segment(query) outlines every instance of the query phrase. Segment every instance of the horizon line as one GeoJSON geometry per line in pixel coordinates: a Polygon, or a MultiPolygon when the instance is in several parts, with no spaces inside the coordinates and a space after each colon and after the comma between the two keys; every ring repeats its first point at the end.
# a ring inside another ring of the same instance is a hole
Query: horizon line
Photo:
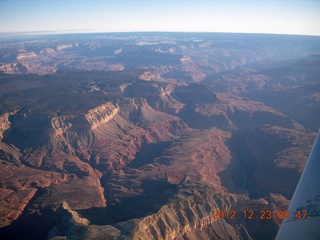
{"type": "Polygon", "coordinates": [[[0,37],[4,36],[11,37],[9,36],[24,35],[50,35],[57,34],[61,35],[74,34],[110,34],[133,33],[206,33],[210,34],[214,33],[229,34],[251,34],[272,35],[282,35],[297,36],[301,36],[320,37],[320,34],[312,34],[290,33],[284,33],[262,32],[238,32],[206,31],[157,31],[159,30],[153,31],[147,31],[149,30],[143,31],[101,31],[86,29],[80,29],[78,30],[49,30],[27,31],[5,32],[0,32],[0,37]]]}

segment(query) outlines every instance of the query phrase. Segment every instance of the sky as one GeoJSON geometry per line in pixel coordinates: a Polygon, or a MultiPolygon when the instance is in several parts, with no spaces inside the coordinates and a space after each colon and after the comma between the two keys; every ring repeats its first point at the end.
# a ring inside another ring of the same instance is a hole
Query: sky
{"type": "Polygon", "coordinates": [[[34,32],[38,31],[79,32],[125,32],[158,31],[181,32],[223,32],[246,33],[265,33],[311,35],[320,35],[320,0],[199,0],[0,0],[0,32],[34,32]]]}

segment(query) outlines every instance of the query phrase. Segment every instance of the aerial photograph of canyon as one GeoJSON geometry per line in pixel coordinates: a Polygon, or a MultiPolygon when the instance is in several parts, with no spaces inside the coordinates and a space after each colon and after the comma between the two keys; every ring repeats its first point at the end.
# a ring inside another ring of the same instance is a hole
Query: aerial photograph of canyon
{"type": "Polygon", "coordinates": [[[0,240],[130,240],[253,240],[320,239],[320,137],[316,140],[320,125],[320,2],[315,0],[279,1],[238,1],[180,0],[150,1],[50,0],[38,1],[2,0],[0,7],[0,240]]]}

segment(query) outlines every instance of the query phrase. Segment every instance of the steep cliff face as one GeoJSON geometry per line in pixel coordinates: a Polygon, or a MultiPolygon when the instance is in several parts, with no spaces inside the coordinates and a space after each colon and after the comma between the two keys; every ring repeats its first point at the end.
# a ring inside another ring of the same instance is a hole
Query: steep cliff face
{"type": "Polygon", "coordinates": [[[105,194],[111,207],[117,209],[119,220],[123,221],[133,216],[138,217],[144,216],[152,213],[166,202],[176,191],[175,186],[181,183],[187,177],[193,181],[201,181],[221,192],[226,192],[226,188],[221,186],[221,180],[218,174],[222,171],[230,164],[231,156],[224,142],[228,138],[228,134],[213,128],[211,131],[203,132],[192,130],[183,134],[180,138],[174,141],[174,143],[166,142],[155,144],[150,144],[140,149],[133,160],[126,167],[112,173],[105,185],[106,190],[105,194]]]}
{"type": "Polygon", "coordinates": [[[57,156],[61,155],[74,165],[79,169],[85,169],[84,164],[92,164],[97,166],[101,171],[110,170],[124,166],[133,159],[135,154],[142,145],[160,141],[167,141],[181,135],[180,131],[187,127],[178,118],[155,110],[151,108],[145,99],[123,99],[118,102],[117,107],[109,102],[90,110],[86,114],[80,115],[68,115],[52,117],[44,114],[22,113],[15,115],[12,120],[13,127],[9,129],[8,115],[2,117],[2,131],[7,130],[5,138],[16,146],[22,151],[27,153],[22,160],[33,166],[65,170],[64,159],[56,160],[53,166],[48,159],[52,159],[53,155],[57,156]],[[107,151],[110,147],[114,151],[107,151]]]}
{"type": "Polygon", "coordinates": [[[301,173],[303,169],[315,137],[315,133],[306,133],[280,127],[270,126],[262,126],[250,131],[239,131],[234,137],[231,142],[231,146],[237,155],[247,176],[247,185],[255,197],[260,196],[265,196],[270,193],[279,193],[290,199],[299,179],[301,173]]]}
{"type": "Polygon", "coordinates": [[[48,143],[49,136],[51,131],[50,126],[50,119],[48,115],[39,113],[27,113],[19,112],[11,117],[10,120],[11,124],[9,129],[6,132],[4,138],[9,142],[17,147],[21,150],[30,149],[35,149],[42,145],[44,145],[48,143]]]}
{"type": "Polygon", "coordinates": [[[118,113],[119,109],[120,108],[115,107],[112,103],[109,102],[105,104],[91,110],[85,115],[86,120],[88,121],[91,126],[91,130],[93,130],[99,126],[108,122],[118,113]]]}
{"type": "Polygon", "coordinates": [[[0,227],[4,227],[9,225],[20,216],[29,202],[34,196],[35,195],[37,190],[34,188],[26,188],[28,189],[20,190],[2,189],[0,190],[1,194],[1,211],[2,213],[0,219],[0,227]]]}
{"type": "Polygon", "coordinates": [[[18,163],[20,162],[19,159],[21,155],[21,154],[18,149],[14,146],[9,144],[2,141],[4,132],[9,129],[10,129],[11,121],[10,123],[9,118],[10,116],[15,114],[15,112],[10,112],[12,113],[5,113],[1,115],[0,116],[0,159],[6,160],[6,161],[18,163]]]}
{"type": "Polygon", "coordinates": [[[230,209],[232,200],[229,197],[218,194],[211,188],[204,186],[189,185],[185,182],[180,188],[177,194],[173,198],[171,202],[163,207],[155,213],[142,219],[137,224],[131,231],[133,238],[138,239],[163,239],[167,240],[172,239],[212,239],[213,237],[216,239],[251,239],[248,235],[241,236],[229,223],[222,219],[218,220],[213,219],[213,211],[217,209],[230,209]],[[222,232],[221,229],[227,230],[222,232]]]}
{"type": "Polygon", "coordinates": [[[55,134],[62,134],[68,131],[80,130],[80,129],[88,131],[89,130],[93,130],[103,124],[105,124],[111,120],[118,112],[119,108],[116,108],[112,103],[108,102],[109,103],[104,104],[93,109],[89,110],[87,114],[78,116],[76,115],[70,115],[58,117],[52,117],[51,124],[55,134]]]}
{"type": "Polygon", "coordinates": [[[220,240],[229,239],[241,240],[254,239],[264,239],[266,232],[270,236],[275,236],[277,228],[276,219],[260,220],[255,219],[250,221],[242,215],[243,210],[248,210],[248,207],[258,215],[259,209],[267,209],[274,210],[272,206],[265,200],[260,200],[236,199],[230,196],[221,193],[215,189],[205,184],[190,180],[187,176],[182,183],[177,186],[177,192],[169,198],[168,202],[165,204],[154,213],[143,217],[135,218],[112,225],[106,224],[95,225],[97,218],[103,218],[106,223],[109,218],[113,218],[112,214],[106,212],[94,215],[88,215],[88,218],[81,217],[78,213],[70,209],[65,203],[60,206],[56,213],[60,223],[50,232],[49,237],[60,236],[65,236],[69,239],[148,239],[160,239],[164,240],[179,239],[222,239],[220,240]],[[221,211],[235,211],[235,218],[228,217],[214,218],[214,210],[221,211]],[[258,228],[262,223],[263,227],[258,228]]]}
{"type": "Polygon", "coordinates": [[[180,111],[180,110],[185,104],[178,101],[170,94],[174,91],[175,85],[168,83],[158,83],[152,82],[138,81],[125,89],[125,96],[132,98],[145,98],[152,108],[161,111],[169,113],[176,113],[180,111]],[[143,91],[140,90],[143,89],[143,91]]]}
{"type": "Polygon", "coordinates": [[[311,132],[319,129],[319,55],[312,55],[304,59],[276,63],[276,59],[291,59],[304,56],[319,49],[318,39],[308,37],[214,34],[134,33],[136,34],[79,35],[75,44],[73,34],[36,41],[19,38],[3,42],[0,52],[0,82],[0,196],[0,239],[46,239],[49,231],[57,225],[48,235],[54,239],[244,239],[273,240],[281,219],[244,219],[243,211],[253,210],[258,215],[262,209],[274,211],[285,209],[303,166],[314,136],[311,132]],[[237,211],[237,218],[213,219],[213,210],[237,211]]]}
{"type": "Polygon", "coordinates": [[[108,239],[116,239],[121,235],[120,230],[112,226],[103,226],[91,225],[89,220],[80,216],[77,212],[72,210],[67,202],[63,202],[56,211],[56,216],[59,220],[60,224],[54,227],[48,234],[48,239],[52,240],[63,239],[95,239],[99,240],[108,239]]]}
{"type": "Polygon", "coordinates": [[[42,190],[51,186],[57,185],[62,183],[67,180],[66,176],[58,173],[43,171],[29,168],[19,163],[9,163],[11,162],[0,160],[0,169],[1,173],[0,180],[0,190],[1,194],[0,201],[1,208],[0,221],[0,226],[2,227],[8,225],[15,220],[22,214],[26,207],[32,199],[39,194],[42,190]]]}
{"type": "Polygon", "coordinates": [[[180,60],[181,64],[181,69],[188,78],[189,76],[192,80],[192,82],[201,82],[206,76],[206,75],[202,68],[197,65],[191,58],[192,57],[184,55],[180,60]]]}
{"type": "Polygon", "coordinates": [[[173,140],[181,135],[181,132],[187,127],[180,119],[154,110],[148,105],[144,99],[134,99],[130,100],[123,100],[118,103],[120,107],[119,113],[115,116],[113,120],[97,128],[93,132],[95,138],[95,142],[93,146],[94,154],[94,159],[91,160],[100,167],[98,169],[106,169],[110,170],[115,169],[119,169],[125,166],[134,159],[134,156],[142,146],[153,143],[173,140]],[[109,151],[110,147],[114,151],[109,151]]]}
{"type": "Polygon", "coordinates": [[[260,142],[264,142],[265,149],[269,149],[267,154],[266,150],[260,149],[247,141],[251,149],[256,148],[254,156],[258,161],[258,166],[255,172],[255,177],[258,187],[276,193],[280,193],[290,198],[297,184],[306,162],[311,149],[312,144],[315,138],[315,133],[305,133],[274,127],[270,128],[266,128],[261,128],[252,136],[252,140],[257,144],[260,142]],[[279,146],[275,146],[274,142],[277,142],[279,146]]]}
{"type": "Polygon", "coordinates": [[[153,110],[144,99],[125,99],[118,102],[117,107],[109,102],[96,107],[83,114],[66,115],[51,117],[51,115],[19,112],[12,116],[9,122],[10,114],[1,115],[1,139],[11,143],[10,145],[0,141],[1,150],[0,157],[5,161],[1,166],[3,171],[12,171],[7,176],[3,176],[0,180],[4,197],[1,201],[6,201],[12,197],[11,207],[8,206],[9,215],[4,214],[3,225],[7,225],[18,217],[26,206],[31,200],[42,206],[57,206],[64,200],[68,200],[73,209],[83,209],[97,207],[105,207],[106,201],[101,181],[103,174],[122,168],[132,161],[141,147],[147,144],[171,140],[179,137],[186,127],[179,118],[153,110]],[[36,171],[31,169],[39,169],[55,173],[51,177],[35,172],[38,180],[29,185],[25,184],[23,190],[20,185],[13,190],[6,190],[6,186],[15,179],[20,170],[25,173],[36,171]],[[8,164],[7,161],[22,163],[29,167],[24,167],[18,171],[12,164],[8,164]],[[23,198],[24,204],[20,204],[17,211],[14,206],[23,198]],[[38,188],[45,189],[40,195],[36,194],[38,188]],[[49,179],[43,183],[44,178],[49,179]],[[46,195],[46,200],[42,199],[46,195]]]}
{"type": "Polygon", "coordinates": [[[94,134],[100,131],[96,130],[100,126],[105,125],[115,117],[119,110],[119,108],[115,107],[112,103],[108,102],[108,103],[102,105],[88,111],[88,113],[84,115],[71,115],[56,117],[51,118],[51,125],[53,133],[50,136],[50,145],[66,152],[71,152],[75,155],[77,151],[86,159],[88,160],[89,156],[88,150],[93,143],[94,134]]]}
{"type": "Polygon", "coordinates": [[[3,132],[10,128],[10,124],[11,124],[8,118],[9,118],[9,113],[5,113],[1,115],[0,116],[0,141],[3,137],[3,132]]]}
{"type": "Polygon", "coordinates": [[[186,104],[182,103],[181,103],[174,98],[172,97],[172,93],[174,90],[174,85],[170,84],[168,84],[160,88],[160,91],[161,101],[156,102],[155,106],[156,108],[166,112],[171,113],[177,114],[184,106],[186,104]]]}
{"type": "MultiPolygon", "coordinates": [[[[7,131],[5,138],[16,146],[22,151],[28,152],[29,156],[28,155],[23,159],[28,162],[32,158],[43,158],[49,155],[50,151],[76,155],[76,150],[87,149],[92,145],[94,133],[99,126],[107,124],[117,113],[118,109],[110,103],[107,103],[88,111],[88,113],[84,115],[67,115],[56,117],[51,117],[47,115],[35,113],[21,113],[13,116],[12,122],[12,128],[7,131]]],[[[42,165],[39,159],[37,164],[33,159],[31,164],[34,164],[38,167],[42,165]]]]}
{"type": "Polygon", "coordinates": [[[146,127],[170,121],[179,121],[179,119],[178,118],[168,114],[152,109],[151,107],[144,98],[135,98],[133,99],[123,99],[118,102],[119,105],[121,109],[120,114],[124,119],[133,123],[138,126],[142,127],[146,127]]]}
{"type": "Polygon", "coordinates": [[[294,128],[298,130],[304,130],[303,126],[294,121],[290,118],[279,111],[268,106],[260,102],[249,100],[241,97],[218,93],[214,102],[198,104],[194,106],[188,104],[178,115],[187,122],[189,126],[201,129],[207,129],[214,126],[224,130],[239,129],[246,129],[261,125],[262,124],[271,124],[290,128],[294,128]]]}

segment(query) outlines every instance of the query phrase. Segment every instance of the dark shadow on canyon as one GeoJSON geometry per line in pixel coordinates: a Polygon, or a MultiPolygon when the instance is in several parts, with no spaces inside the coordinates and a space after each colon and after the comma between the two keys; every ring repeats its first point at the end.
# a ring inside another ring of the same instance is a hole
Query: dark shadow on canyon
{"type": "Polygon", "coordinates": [[[152,214],[156,212],[164,205],[168,203],[170,198],[177,192],[177,186],[173,184],[168,183],[166,179],[160,179],[158,180],[144,180],[139,188],[143,189],[143,193],[141,195],[122,199],[120,203],[109,205],[104,208],[94,208],[78,210],[77,211],[81,216],[88,219],[91,224],[100,225],[110,225],[114,224],[135,218],[140,218],[152,214]]]}

